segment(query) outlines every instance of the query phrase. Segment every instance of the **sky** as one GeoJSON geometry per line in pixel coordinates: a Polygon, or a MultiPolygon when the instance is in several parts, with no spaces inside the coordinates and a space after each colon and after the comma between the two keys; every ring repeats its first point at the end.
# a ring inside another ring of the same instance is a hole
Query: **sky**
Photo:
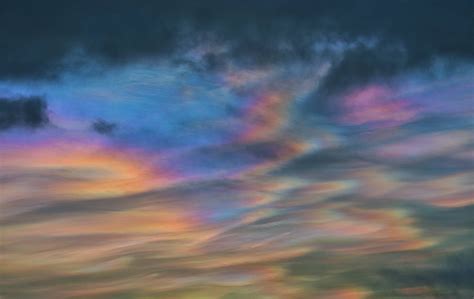
{"type": "Polygon", "coordinates": [[[19,1],[2,1],[0,21],[0,298],[11,299],[114,298],[123,299],[297,299],[472,298],[474,294],[474,116],[474,2],[469,0],[317,1],[286,0],[232,1],[19,1]]]}

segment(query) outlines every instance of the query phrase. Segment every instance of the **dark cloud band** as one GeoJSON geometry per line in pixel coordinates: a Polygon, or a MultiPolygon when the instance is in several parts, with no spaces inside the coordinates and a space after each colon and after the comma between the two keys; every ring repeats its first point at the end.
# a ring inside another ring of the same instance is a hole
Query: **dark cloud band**
{"type": "Polygon", "coordinates": [[[328,86],[347,83],[331,79],[349,71],[347,78],[339,80],[350,81],[352,77],[365,79],[381,74],[390,74],[409,67],[422,65],[434,57],[449,57],[472,58],[474,54],[473,35],[473,1],[462,0],[451,3],[444,1],[331,1],[219,1],[209,0],[196,2],[182,1],[143,1],[139,4],[129,1],[83,1],[72,3],[65,3],[61,1],[6,1],[0,13],[0,54],[3,58],[0,63],[0,78],[41,78],[55,76],[65,67],[65,59],[73,50],[82,49],[90,56],[111,64],[121,64],[151,57],[174,57],[181,50],[210,39],[227,45],[230,49],[223,55],[209,54],[206,58],[210,68],[230,60],[251,65],[311,58],[315,39],[353,40],[360,37],[377,38],[380,45],[370,49],[360,47],[350,53],[334,70],[334,75],[329,77],[328,86]]]}

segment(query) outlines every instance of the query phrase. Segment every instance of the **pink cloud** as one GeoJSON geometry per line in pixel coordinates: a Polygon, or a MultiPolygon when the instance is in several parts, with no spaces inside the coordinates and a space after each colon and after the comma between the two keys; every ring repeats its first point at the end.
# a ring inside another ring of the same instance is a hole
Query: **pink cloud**
{"type": "Polygon", "coordinates": [[[387,87],[378,85],[369,85],[369,86],[353,91],[343,97],[343,116],[339,119],[343,122],[352,125],[375,124],[382,126],[397,126],[411,121],[417,115],[417,109],[412,106],[407,99],[399,98],[396,92],[387,87]]]}

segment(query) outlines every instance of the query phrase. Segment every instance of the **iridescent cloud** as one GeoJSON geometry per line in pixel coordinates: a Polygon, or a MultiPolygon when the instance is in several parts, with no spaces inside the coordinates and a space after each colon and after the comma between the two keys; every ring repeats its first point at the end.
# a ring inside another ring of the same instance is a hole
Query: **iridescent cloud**
{"type": "Polygon", "coordinates": [[[6,81],[0,83],[3,96],[44,94],[51,123],[41,129],[19,128],[0,131],[2,258],[4,264],[0,272],[5,279],[0,284],[8,298],[183,298],[386,298],[430,295],[451,288],[434,277],[431,285],[422,281],[395,282],[396,271],[417,272],[416,268],[429,269],[439,259],[473,247],[469,242],[471,220],[459,210],[472,208],[472,135],[470,123],[472,115],[468,99],[472,94],[472,82],[460,73],[443,84],[443,79],[428,79],[417,73],[408,73],[384,83],[373,82],[338,92],[328,97],[337,109],[334,114],[308,116],[307,111],[300,111],[303,103],[320,100],[318,91],[332,66],[328,63],[282,67],[236,67],[209,74],[184,66],[176,68],[152,62],[130,65],[89,78],[85,73],[65,74],[60,80],[33,83],[6,81]],[[112,134],[99,134],[92,126],[98,119],[116,125],[112,134]],[[439,213],[442,230],[435,234],[428,222],[439,213]]]}

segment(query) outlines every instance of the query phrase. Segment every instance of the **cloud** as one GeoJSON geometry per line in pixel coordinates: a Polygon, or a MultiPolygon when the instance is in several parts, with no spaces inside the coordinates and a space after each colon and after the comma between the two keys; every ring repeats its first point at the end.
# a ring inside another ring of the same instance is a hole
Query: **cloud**
{"type": "Polygon", "coordinates": [[[106,120],[98,119],[92,125],[92,129],[97,132],[101,134],[105,134],[105,135],[113,133],[117,127],[118,126],[114,123],[105,121],[106,120]]]}
{"type": "Polygon", "coordinates": [[[342,146],[340,147],[319,150],[307,153],[289,161],[273,171],[274,175],[289,176],[314,177],[327,177],[346,172],[350,169],[357,169],[366,165],[358,153],[351,148],[342,146]]]}
{"type": "Polygon", "coordinates": [[[338,1],[327,3],[316,1],[241,1],[237,2],[208,0],[198,2],[181,0],[170,3],[159,1],[145,1],[139,6],[127,1],[82,2],[71,5],[60,1],[44,1],[37,3],[10,1],[4,5],[0,20],[0,40],[9,42],[1,46],[0,55],[5,58],[0,63],[0,78],[46,78],[58,75],[64,68],[77,66],[80,61],[67,60],[74,51],[81,50],[88,59],[98,59],[107,64],[124,64],[149,58],[163,58],[182,61],[182,54],[205,44],[218,45],[204,52],[202,58],[207,69],[213,69],[233,61],[243,65],[272,64],[313,58],[315,43],[330,42],[334,48],[318,52],[318,56],[330,55],[341,41],[356,41],[362,38],[374,39],[379,41],[373,48],[361,45],[348,52],[336,66],[326,83],[328,89],[355,80],[366,80],[374,76],[392,74],[409,67],[422,66],[436,57],[455,58],[474,58],[474,47],[470,40],[474,26],[471,14],[473,2],[466,0],[449,3],[442,1],[393,1],[387,4],[372,0],[361,3],[338,1]]]}
{"type": "Polygon", "coordinates": [[[473,262],[474,258],[474,250],[471,248],[461,250],[434,261],[438,267],[430,267],[423,269],[414,268],[409,266],[400,270],[386,270],[380,271],[382,279],[389,279],[393,285],[400,285],[399,292],[403,292],[419,290],[424,290],[424,293],[416,293],[413,295],[425,295],[425,292],[435,294],[436,298],[462,298],[471,296],[473,293],[473,288],[470,279],[474,272],[473,262]]]}
{"type": "Polygon", "coordinates": [[[205,298],[312,298],[361,297],[376,293],[378,297],[435,296],[439,289],[441,297],[466,297],[472,270],[472,250],[473,205],[469,175],[471,170],[472,66],[470,3],[462,0],[447,4],[443,1],[313,1],[283,0],[239,1],[213,0],[168,2],[144,0],[137,5],[128,1],[20,3],[4,3],[0,17],[0,117],[0,172],[2,212],[1,219],[6,297],[24,298],[116,297],[205,298]],[[459,73],[437,77],[436,60],[442,65],[460,61],[459,73]],[[8,128],[41,126],[54,123],[36,131],[8,128]],[[458,261],[446,256],[464,250],[458,261]]]}
{"type": "Polygon", "coordinates": [[[49,121],[47,113],[47,104],[42,97],[34,96],[30,97],[10,98],[0,98],[0,131],[14,127],[20,127],[37,128],[46,125],[49,121]]]}

